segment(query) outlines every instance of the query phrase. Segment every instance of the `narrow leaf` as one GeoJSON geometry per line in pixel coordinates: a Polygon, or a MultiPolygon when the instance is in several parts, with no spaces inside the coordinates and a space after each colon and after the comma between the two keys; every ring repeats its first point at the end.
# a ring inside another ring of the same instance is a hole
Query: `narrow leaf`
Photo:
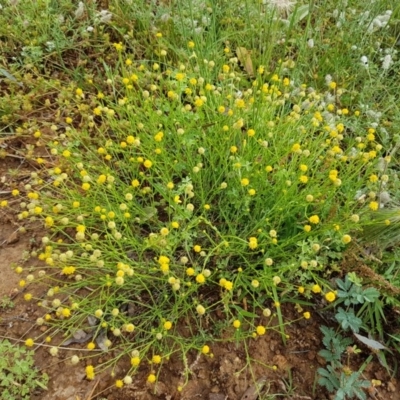
{"type": "Polygon", "coordinates": [[[387,347],[386,347],[379,342],[372,339],[370,339],[364,336],[354,332],[354,334],[359,341],[366,345],[373,350],[383,350],[383,349],[387,350],[387,347]]]}
{"type": "Polygon", "coordinates": [[[8,79],[18,84],[18,85],[22,87],[24,85],[16,79],[13,75],[6,70],[2,68],[0,68],[0,74],[4,76],[8,79]]]}

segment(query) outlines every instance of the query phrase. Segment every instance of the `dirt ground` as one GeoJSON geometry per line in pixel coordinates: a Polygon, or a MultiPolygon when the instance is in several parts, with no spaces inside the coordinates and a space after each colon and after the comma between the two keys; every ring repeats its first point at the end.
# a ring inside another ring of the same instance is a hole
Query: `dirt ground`
{"type": "MultiPolygon", "coordinates": [[[[324,364],[324,360],[316,353],[323,348],[319,326],[326,323],[315,312],[312,319],[299,321],[290,325],[287,330],[289,338],[285,347],[278,332],[268,331],[266,335],[248,342],[247,354],[244,348],[233,343],[214,344],[211,348],[213,356],[198,357],[194,354],[187,354],[187,360],[191,373],[181,392],[177,388],[185,382],[183,362],[172,357],[163,368],[156,385],[146,384],[146,378],[150,370],[144,365],[132,384],[117,390],[108,369],[91,381],[85,379],[84,365],[73,366],[68,359],[72,352],[62,349],[56,358],[49,355],[48,348],[37,344],[35,358],[37,368],[47,373],[50,378],[47,391],[40,391],[31,395],[32,400],[89,400],[93,399],[160,400],[190,399],[223,400],[256,400],[255,382],[264,382],[261,399],[279,398],[296,400],[323,399],[332,399],[316,382],[316,370],[324,364]],[[251,357],[250,367],[245,368],[248,363],[247,356],[251,357]]],[[[19,277],[12,269],[17,264],[27,268],[37,261],[28,258],[27,254],[40,243],[40,226],[29,226],[24,234],[17,233],[19,225],[13,211],[0,210],[0,335],[19,342],[42,333],[45,328],[36,326],[35,321],[43,312],[35,304],[24,301],[23,290],[18,287],[19,277]],[[6,306],[6,299],[12,299],[14,307],[6,306]]],[[[368,394],[369,399],[400,400],[400,386],[398,377],[390,377],[375,357],[364,372],[365,379],[379,379],[383,383],[368,394]]],[[[11,170],[24,167],[18,160],[0,160],[0,186],[1,198],[9,198],[6,193],[16,186],[8,183],[12,181],[11,170]]],[[[285,321],[297,319],[298,314],[292,305],[284,305],[285,321]]],[[[366,348],[352,360],[352,367],[357,368],[370,352],[366,348]]],[[[116,376],[123,376],[123,363],[116,372],[116,376]]],[[[38,287],[34,295],[41,296],[44,290],[38,287]]],[[[57,345],[62,339],[55,337],[53,345],[57,345]]]]}

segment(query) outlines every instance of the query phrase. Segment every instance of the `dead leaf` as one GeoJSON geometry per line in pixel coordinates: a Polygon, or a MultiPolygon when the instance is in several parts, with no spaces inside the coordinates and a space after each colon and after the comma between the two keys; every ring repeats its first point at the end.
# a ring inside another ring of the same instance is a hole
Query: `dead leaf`
{"type": "Polygon", "coordinates": [[[104,351],[108,351],[108,348],[106,344],[108,340],[107,334],[107,330],[106,329],[102,329],[98,335],[97,335],[95,340],[99,348],[104,351]]]}
{"type": "Polygon", "coordinates": [[[68,346],[69,344],[76,343],[83,343],[87,342],[92,338],[93,334],[93,332],[86,333],[86,332],[81,329],[80,329],[74,333],[72,338],[71,338],[67,340],[63,343],[63,346],[68,346]]]}
{"type": "Polygon", "coordinates": [[[90,326],[92,326],[92,327],[98,324],[98,319],[96,317],[89,315],[87,319],[90,326]]]}
{"type": "Polygon", "coordinates": [[[358,334],[354,332],[354,334],[358,340],[359,340],[364,344],[366,345],[371,349],[375,351],[380,350],[389,350],[384,345],[379,342],[372,339],[370,339],[362,335],[358,334]]]}
{"type": "Polygon", "coordinates": [[[258,379],[254,384],[247,389],[241,398],[241,400],[256,400],[260,394],[261,391],[265,385],[265,384],[267,380],[265,377],[261,377],[263,378],[258,379]]]}
{"type": "Polygon", "coordinates": [[[249,76],[254,76],[254,70],[252,61],[251,56],[251,51],[250,51],[243,47],[237,47],[236,52],[237,57],[239,61],[249,76]]]}

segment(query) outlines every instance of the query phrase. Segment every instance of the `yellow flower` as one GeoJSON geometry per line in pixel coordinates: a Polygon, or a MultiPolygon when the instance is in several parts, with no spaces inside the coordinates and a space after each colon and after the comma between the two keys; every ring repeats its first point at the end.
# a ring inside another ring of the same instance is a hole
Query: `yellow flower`
{"type": "Polygon", "coordinates": [[[156,381],[156,377],[155,374],[149,374],[147,378],[147,381],[150,383],[154,383],[156,381]]]}
{"type": "Polygon", "coordinates": [[[201,352],[204,354],[208,354],[210,351],[210,349],[208,345],[204,345],[202,348],[201,352]]]}
{"type": "Polygon", "coordinates": [[[281,278],[278,276],[274,276],[272,279],[273,282],[275,286],[279,285],[280,282],[281,284],[281,278]]]}
{"type": "Polygon", "coordinates": [[[336,294],[333,292],[331,291],[325,294],[325,299],[329,302],[333,302],[336,298],[336,294]]]}
{"type": "Polygon", "coordinates": [[[234,320],[233,323],[234,328],[238,329],[239,327],[240,329],[241,324],[242,323],[238,320],[234,320]]]}
{"type": "Polygon", "coordinates": [[[105,183],[107,178],[106,175],[102,174],[98,177],[97,182],[98,184],[102,184],[105,183]]]}
{"type": "Polygon", "coordinates": [[[87,228],[83,225],[79,225],[76,227],[76,231],[82,233],[84,233],[86,229],[87,228]]]}
{"type": "Polygon", "coordinates": [[[164,321],[163,328],[166,330],[170,330],[172,327],[172,322],[170,321],[166,321],[165,323],[164,321]]]}
{"type": "Polygon", "coordinates": [[[306,289],[302,286],[298,287],[298,292],[301,294],[303,294],[305,290],[306,289]]]}
{"type": "Polygon", "coordinates": [[[125,385],[124,384],[123,380],[116,380],[115,385],[117,388],[121,388],[125,385]]]}
{"type": "Polygon", "coordinates": [[[314,224],[318,224],[320,221],[320,219],[318,215],[312,215],[312,216],[308,218],[310,219],[308,219],[310,223],[314,224]]]}
{"type": "Polygon", "coordinates": [[[73,266],[65,266],[62,271],[62,274],[65,275],[71,275],[75,272],[76,268],[73,266]]]}
{"type": "Polygon", "coordinates": [[[263,326],[258,326],[257,325],[256,330],[257,335],[261,336],[265,334],[266,332],[266,328],[263,326]]]}
{"type": "Polygon", "coordinates": [[[71,310],[68,308],[63,308],[62,312],[62,316],[66,318],[69,318],[71,315],[71,310]]]}
{"type": "Polygon", "coordinates": [[[379,208],[379,203],[375,201],[371,201],[369,204],[369,208],[373,211],[377,211],[379,208]]]}
{"type": "Polygon", "coordinates": [[[379,179],[377,175],[375,174],[371,174],[369,178],[370,182],[374,183],[378,181],[379,179]]]}
{"type": "Polygon", "coordinates": [[[87,344],[87,348],[90,350],[92,350],[96,347],[94,342],[90,342],[87,344]]]}
{"type": "MultiPolygon", "coordinates": [[[[245,101],[242,99],[236,99],[235,102],[236,107],[240,108],[244,108],[245,106],[245,101]]],[[[241,128],[243,125],[243,123],[240,123],[241,126],[239,127],[238,125],[238,128],[241,128]]]]}
{"type": "Polygon", "coordinates": [[[158,260],[158,262],[160,265],[163,264],[167,264],[171,261],[170,260],[168,257],[161,255],[158,260]]]}
{"type": "Polygon", "coordinates": [[[34,343],[33,339],[29,338],[27,339],[26,339],[25,344],[27,347],[31,347],[35,344],[34,343]]]}
{"type": "Polygon", "coordinates": [[[222,286],[228,291],[229,291],[233,289],[233,282],[229,281],[225,281],[224,285],[222,286]]]}
{"type": "Polygon", "coordinates": [[[132,179],[131,185],[135,188],[139,186],[140,186],[140,182],[136,179],[134,179],[133,181],[132,179]]]}
{"type": "Polygon", "coordinates": [[[350,235],[347,234],[342,237],[342,241],[345,245],[346,244],[350,243],[352,239],[350,235]]]}
{"type": "Polygon", "coordinates": [[[152,358],[152,362],[155,364],[160,364],[162,360],[161,356],[159,355],[154,355],[152,358]]]}
{"type": "Polygon", "coordinates": [[[308,166],[304,164],[301,164],[299,168],[302,172],[306,172],[308,170],[308,166]]]}
{"type": "Polygon", "coordinates": [[[86,182],[82,184],[82,188],[84,191],[88,191],[90,188],[90,184],[86,182]]]}
{"type": "Polygon", "coordinates": [[[180,196],[179,195],[175,195],[174,198],[174,202],[177,204],[179,204],[183,202],[180,200],[180,196]]]}
{"type": "Polygon", "coordinates": [[[51,217],[49,216],[45,218],[45,226],[48,227],[52,227],[54,224],[54,219],[51,217]]]}
{"type": "Polygon", "coordinates": [[[321,292],[321,288],[318,284],[314,284],[316,285],[313,285],[311,289],[313,293],[317,293],[316,294],[321,292]]]}
{"type": "Polygon", "coordinates": [[[190,267],[186,269],[186,274],[189,276],[193,276],[195,274],[195,270],[192,268],[190,267]]]}
{"type": "Polygon", "coordinates": [[[137,355],[136,357],[132,357],[131,360],[131,365],[135,367],[139,366],[141,360],[140,359],[137,355]]]}
{"type": "Polygon", "coordinates": [[[305,184],[307,183],[309,178],[305,175],[301,175],[299,178],[299,181],[304,184],[305,184]]]}
{"type": "Polygon", "coordinates": [[[312,228],[310,225],[304,225],[304,228],[303,228],[305,232],[310,232],[312,228]]]}
{"type": "Polygon", "coordinates": [[[255,279],[251,281],[251,285],[255,288],[258,288],[260,283],[259,282],[259,281],[255,279]]]}
{"type": "Polygon", "coordinates": [[[164,133],[161,131],[159,132],[154,136],[154,140],[157,142],[161,142],[164,136],[164,133]]]}
{"type": "Polygon", "coordinates": [[[121,43],[123,42],[118,42],[120,43],[113,43],[113,45],[116,50],[116,51],[121,52],[124,48],[123,44],[121,43]]]}
{"type": "Polygon", "coordinates": [[[199,107],[203,106],[204,102],[201,98],[197,98],[199,99],[196,99],[194,103],[196,107],[201,108],[199,107]]]}
{"type": "Polygon", "coordinates": [[[255,249],[258,247],[258,242],[256,237],[251,237],[249,238],[249,242],[248,244],[250,249],[254,250],[255,249]]]}
{"type": "Polygon", "coordinates": [[[95,376],[94,367],[92,365],[88,365],[88,367],[87,365],[85,369],[86,373],[86,376],[88,380],[93,380],[95,376]]]}
{"type": "Polygon", "coordinates": [[[196,277],[196,281],[200,284],[204,283],[205,281],[206,280],[204,275],[200,273],[200,275],[199,273],[196,277]]]}
{"type": "Polygon", "coordinates": [[[193,41],[189,41],[188,43],[188,47],[191,49],[195,47],[195,43],[193,41]]]}
{"type": "Polygon", "coordinates": [[[160,230],[160,234],[163,236],[167,236],[169,233],[169,229],[165,227],[160,230]]]}
{"type": "Polygon", "coordinates": [[[200,253],[202,249],[200,245],[195,245],[193,248],[196,253],[200,253]]]}
{"type": "Polygon", "coordinates": [[[305,312],[304,311],[303,316],[305,319],[310,319],[311,317],[311,316],[310,312],[305,312]]]}
{"type": "Polygon", "coordinates": [[[196,310],[199,315],[204,315],[206,311],[205,308],[201,305],[197,305],[196,310]]]}
{"type": "Polygon", "coordinates": [[[295,143],[292,147],[292,152],[299,152],[301,148],[300,144],[299,143],[295,143]]]}
{"type": "Polygon", "coordinates": [[[249,185],[249,179],[245,178],[242,178],[241,180],[241,184],[242,186],[246,186],[249,185]]]}

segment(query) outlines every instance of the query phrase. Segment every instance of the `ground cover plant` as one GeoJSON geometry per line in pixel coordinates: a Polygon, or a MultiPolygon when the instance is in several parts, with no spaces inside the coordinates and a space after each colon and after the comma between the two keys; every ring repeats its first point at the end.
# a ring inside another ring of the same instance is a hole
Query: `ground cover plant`
{"type": "Polygon", "coordinates": [[[6,340],[1,342],[0,347],[2,377],[0,381],[0,385],[3,397],[11,400],[18,399],[30,399],[31,392],[38,388],[45,389],[48,378],[46,374],[41,374],[34,368],[33,351],[20,346],[16,346],[8,341],[6,340]]]}
{"type": "MultiPolygon", "coordinates": [[[[50,341],[59,331],[66,335],[49,351],[53,355],[74,343],[87,347],[83,357],[71,351],[71,362],[82,365],[89,380],[109,367],[112,375],[119,362],[128,361],[131,367],[114,379],[118,389],[131,382],[137,371],[146,367],[148,383],[155,383],[162,368],[172,357],[181,359],[186,371],[177,390],[182,390],[190,376],[188,357],[212,357],[213,346],[225,340],[242,344],[268,334],[269,330],[279,331],[283,342],[289,340],[281,304],[297,303],[298,318],[290,323],[313,318],[316,303],[328,308],[340,302],[348,282],[335,279],[354,267],[360,254],[376,277],[374,295],[355,304],[373,303],[353,310],[336,309],[341,328],[376,334],[380,341],[388,341],[383,332],[383,304],[397,305],[399,213],[395,199],[399,192],[396,128],[400,119],[396,100],[398,65],[398,10],[389,2],[372,2],[369,11],[365,4],[333,4],[277,2],[176,2],[165,4],[114,1],[97,8],[95,3],[35,2],[24,8],[17,2],[9,2],[2,11],[16,22],[2,40],[5,90],[1,115],[6,139],[18,138],[26,147],[22,154],[36,167],[25,187],[13,186],[1,202],[2,210],[15,209],[20,225],[39,219],[47,230],[41,239],[42,249],[31,253],[47,265],[39,269],[18,267],[25,300],[37,302],[44,312],[36,324],[50,328],[42,336],[25,338],[27,346],[50,341]],[[45,297],[34,297],[30,289],[36,285],[48,285],[45,297]],[[57,23],[38,23],[49,14],[57,23]],[[96,356],[103,351],[110,355],[101,363],[96,356]],[[354,264],[343,266],[350,256],[354,264]]],[[[359,379],[362,371],[348,374],[346,382],[355,389],[346,396],[360,396],[367,384],[359,379]]],[[[320,372],[331,391],[340,390],[339,380],[329,379],[337,365],[320,372]]]]}

